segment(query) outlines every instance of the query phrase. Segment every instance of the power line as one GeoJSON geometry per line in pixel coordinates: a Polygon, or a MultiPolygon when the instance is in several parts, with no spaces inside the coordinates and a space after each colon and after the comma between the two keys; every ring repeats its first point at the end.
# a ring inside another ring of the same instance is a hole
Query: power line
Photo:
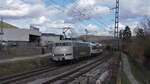
{"type": "MultiPolygon", "coordinates": [[[[74,17],[81,16],[82,15],[84,17],[84,16],[87,16],[87,20],[88,18],[90,19],[90,15],[89,14],[84,14],[84,13],[82,13],[83,10],[87,11],[87,9],[83,9],[82,11],[78,6],[77,2],[74,3],[73,8],[74,11],[72,12],[79,13],[79,15],[74,15],[74,17]],[[78,9],[77,9],[78,8],[78,9]]],[[[109,26],[102,22],[103,22],[97,19],[96,18],[94,19],[97,23],[94,22],[96,24],[100,26],[103,26],[107,28],[110,28],[108,27],[109,26]],[[102,25],[99,25],[99,24],[102,24],[102,25]],[[97,23],[98,23],[98,24],[97,23]]],[[[58,4],[55,2],[51,0],[54,4],[58,4]]],[[[79,21],[82,20],[79,18],[79,21]]],[[[105,31],[107,30],[104,28],[105,31]]],[[[64,9],[65,7],[63,6],[64,9]]],[[[92,9],[91,6],[90,7],[92,9]]],[[[112,10],[112,9],[111,9],[112,10]]]]}
{"type": "MultiPolygon", "coordinates": [[[[101,24],[105,27],[108,28],[110,27],[98,19],[96,17],[95,20],[96,21],[101,24]]],[[[92,9],[92,7],[90,5],[89,7],[92,9]]],[[[104,28],[104,32],[105,31],[107,30],[104,28]]],[[[114,8],[110,9],[110,10],[114,10],[112,9],[114,8]]],[[[88,0],[87,1],[88,3],[88,0]]],[[[102,19],[102,18],[101,17],[101,19],[102,19]]],[[[109,32],[110,32],[110,31],[109,30],[109,32]]]]}
{"type": "MultiPolygon", "coordinates": [[[[87,19],[91,17],[88,17],[91,15],[87,14],[84,14],[80,11],[83,11],[79,8],[77,3],[75,1],[73,8],[73,9],[77,11],[74,11],[72,12],[79,13],[79,15],[74,15],[75,17],[80,15],[85,16],[87,15],[87,19]],[[79,9],[77,9],[77,8],[78,8],[79,9]]],[[[106,27],[109,27],[107,25],[99,21],[94,19],[94,20],[103,25],[106,27]]],[[[52,0],[49,1],[51,1],[55,4],[58,4],[52,0]]],[[[82,9],[86,11],[88,10],[86,9],[82,9]]],[[[90,8],[92,9],[91,6],[90,8]]],[[[80,17],[79,20],[80,22],[80,17]]],[[[63,8],[65,8],[64,6],[63,8]]]]}
{"type": "MultiPolygon", "coordinates": [[[[77,9],[78,6],[76,2],[75,2],[73,7],[74,11],[72,12],[79,13],[79,15],[74,15],[74,17],[81,15],[84,16],[86,15],[81,12],[82,11],[80,8],[77,9]]],[[[51,0],[54,4],[58,4],[57,3],[51,0]]],[[[85,14],[89,17],[91,15],[87,14],[85,14]]],[[[87,10],[88,9],[83,9],[83,10],[87,10]]],[[[80,17],[79,20],[80,22],[80,17]]],[[[65,8],[64,6],[63,8],[65,8]]],[[[96,24],[97,24],[97,23],[96,22],[96,24]]],[[[98,23],[98,25],[99,25],[99,24],[98,23]]]]}

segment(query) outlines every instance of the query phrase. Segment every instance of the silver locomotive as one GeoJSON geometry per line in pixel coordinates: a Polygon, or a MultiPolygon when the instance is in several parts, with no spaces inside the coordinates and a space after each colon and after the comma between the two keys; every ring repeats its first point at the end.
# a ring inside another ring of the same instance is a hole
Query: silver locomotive
{"type": "Polygon", "coordinates": [[[90,54],[90,44],[87,42],[78,41],[70,40],[62,40],[57,42],[56,41],[53,45],[52,52],[53,57],[52,55],[52,60],[55,61],[62,61],[73,60],[77,60],[84,57],[90,56],[91,52],[90,54]]]}

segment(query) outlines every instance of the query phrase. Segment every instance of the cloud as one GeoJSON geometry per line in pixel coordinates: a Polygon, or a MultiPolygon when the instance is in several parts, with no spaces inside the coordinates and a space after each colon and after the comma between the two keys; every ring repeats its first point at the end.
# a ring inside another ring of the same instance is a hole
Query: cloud
{"type": "Polygon", "coordinates": [[[134,37],[136,35],[135,30],[138,26],[140,23],[137,21],[134,22],[130,24],[127,25],[131,28],[130,29],[132,34],[134,37]]]}
{"type": "Polygon", "coordinates": [[[44,16],[42,16],[36,19],[31,20],[34,21],[31,23],[36,24],[42,24],[47,22],[49,20],[44,16]]]}
{"type": "Polygon", "coordinates": [[[96,26],[98,25],[90,24],[86,25],[80,24],[82,25],[76,26],[74,29],[76,37],[77,36],[81,35],[85,35],[86,34],[85,29],[89,30],[88,31],[88,35],[102,35],[102,36],[106,35],[110,35],[107,30],[106,32],[103,28],[96,26]]]}
{"type": "Polygon", "coordinates": [[[120,5],[121,8],[120,9],[121,14],[121,18],[125,19],[132,18],[142,17],[146,16],[150,17],[150,12],[149,14],[150,10],[150,1],[148,0],[121,0],[120,3],[121,7],[120,5]]]}
{"type": "Polygon", "coordinates": [[[40,29],[41,32],[50,32],[59,34],[62,33],[63,28],[68,27],[70,27],[75,28],[73,24],[65,23],[64,24],[64,20],[59,20],[57,21],[49,21],[49,22],[44,24],[40,29]]]}
{"type": "Polygon", "coordinates": [[[53,28],[60,28],[69,27],[73,27],[73,25],[68,23],[64,23],[64,21],[62,20],[58,20],[60,21],[56,21],[46,25],[48,26],[46,27],[53,28]]]}
{"type": "MultiPolygon", "coordinates": [[[[134,22],[133,22],[129,24],[127,24],[119,23],[119,31],[122,30],[124,30],[126,26],[129,26],[131,31],[132,35],[135,35],[135,32],[134,32],[136,28],[139,24],[139,23],[140,22],[136,21],[134,22]]],[[[104,36],[105,35],[113,35],[114,33],[114,26],[116,25],[113,24],[111,25],[107,26],[109,27],[104,28],[105,32],[104,36]]]]}
{"type": "Polygon", "coordinates": [[[29,18],[37,17],[41,15],[42,15],[45,10],[46,10],[43,5],[37,4],[35,5],[27,4],[20,0],[0,0],[3,4],[0,8],[0,16],[6,19],[14,19],[29,18]]]}
{"type": "Polygon", "coordinates": [[[57,14],[61,12],[57,9],[53,7],[56,7],[56,5],[52,5],[46,8],[45,5],[46,4],[41,3],[44,1],[42,0],[23,0],[25,1],[19,0],[0,0],[0,17],[2,17],[6,19],[21,19],[32,18],[30,19],[34,18],[38,18],[42,16],[48,16],[52,17],[57,15],[57,14]],[[30,4],[23,1],[32,2],[36,3],[34,4],[30,4]]]}
{"type": "MultiPolygon", "coordinates": [[[[17,24],[21,25],[20,22],[25,25],[28,24],[38,24],[42,25],[42,29],[41,27],[42,32],[53,31],[50,29],[55,28],[61,28],[70,26],[74,28],[76,31],[77,32],[85,34],[85,29],[87,29],[92,33],[90,34],[99,35],[112,35],[114,29],[114,25],[108,25],[108,27],[104,28],[102,28],[93,24],[93,22],[90,23],[90,19],[91,21],[94,19],[99,19],[110,14],[111,10],[109,10],[115,6],[115,0],[77,0],[71,3],[65,4],[63,5],[66,5],[62,7],[62,3],[54,4],[47,6],[47,3],[45,3],[45,0],[0,0],[0,17],[2,17],[8,21],[13,20],[15,20],[15,25],[17,24]],[[77,26],[79,22],[80,23],[85,21],[89,21],[89,25],[85,24],[77,26]],[[18,22],[16,21],[17,19],[18,21],[18,22]],[[27,20],[27,22],[24,21],[27,20]]],[[[133,19],[146,16],[150,17],[150,0],[120,0],[120,19],[122,20],[133,19]]],[[[120,23],[120,26],[122,30],[125,26],[125,23],[120,23]]],[[[131,26],[131,30],[132,32],[135,26],[131,24],[128,25],[131,26]]],[[[107,24],[107,21],[105,21],[103,22],[107,24]]],[[[131,22],[127,22],[126,24],[129,23],[131,22]]],[[[134,21],[136,20],[132,20],[130,21],[134,21]]],[[[55,31],[52,32],[56,32],[56,29],[55,31]]]]}
{"type": "Polygon", "coordinates": [[[91,24],[88,25],[83,28],[86,29],[87,29],[89,34],[92,35],[90,34],[94,35],[97,35],[101,33],[102,32],[104,31],[99,27],[95,25],[91,24]]]}
{"type": "MultiPolygon", "coordinates": [[[[34,18],[38,18],[42,16],[56,17],[57,18],[59,17],[64,18],[64,16],[66,20],[64,21],[67,23],[76,23],[97,18],[100,18],[109,15],[111,10],[109,10],[115,6],[115,1],[113,0],[77,0],[73,3],[68,4],[64,7],[61,7],[61,5],[51,5],[47,7],[44,5],[46,5],[45,0],[0,0],[0,16],[5,18],[8,19],[15,19],[34,18]],[[31,2],[32,3],[27,3],[27,2],[31,2]]],[[[146,16],[150,17],[150,1],[148,0],[121,0],[120,3],[120,13],[121,19],[128,19],[140,17],[146,16]]]]}
{"type": "Polygon", "coordinates": [[[85,29],[89,30],[88,31],[88,34],[91,35],[103,35],[107,33],[101,28],[100,28],[97,26],[93,24],[85,25],[75,25],[67,23],[63,23],[65,22],[62,20],[58,20],[60,21],[50,22],[52,23],[47,23],[46,26],[41,27],[40,30],[43,32],[49,32],[53,33],[62,34],[63,29],[61,28],[70,27],[72,28],[70,33],[70,31],[69,31],[65,33],[69,36],[72,31],[72,37],[76,37],[80,35],[85,35],[86,33],[85,34],[85,29]]]}
{"type": "MultiPolygon", "coordinates": [[[[105,17],[103,16],[109,15],[111,10],[110,9],[115,7],[115,1],[113,0],[77,0],[74,4],[70,5],[69,9],[68,10],[68,16],[70,16],[70,17],[67,21],[67,22],[71,22],[74,23],[80,21],[88,20],[98,18],[105,17]]],[[[120,19],[123,20],[132,19],[140,17],[144,17],[145,16],[150,17],[150,0],[120,0],[120,19]]]]}
{"type": "Polygon", "coordinates": [[[40,4],[45,2],[45,0],[24,0],[25,2],[29,2],[33,3],[40,4]]]}
{"type": "Polygon", "coordinates": [[[100,18],[105,16],[109,14],[110,11],[108,7],[104,6],[99,6],[101,5],[96,4],[96,0],[77,0],[77,1],[67,6],[65,11],[66,15],[66,16],[70,17],[64,22],[69,23],[75,23],[83,21],[92,19],[96,18],[100,18]]]}
{"type": "MultiPolygon", "coordinates": [[[[150,0],[120,0],[120,19],[124,20],[138,18],[138,17],[142,17],[146,16],[150,17],[150,12],[149,14],[150,10],[150,0]]],[[[97,3],[101,5],[104,5],[108,7],[113,7],[111,8],[115,7],[115,0],[97,0],[97,3]]]]}

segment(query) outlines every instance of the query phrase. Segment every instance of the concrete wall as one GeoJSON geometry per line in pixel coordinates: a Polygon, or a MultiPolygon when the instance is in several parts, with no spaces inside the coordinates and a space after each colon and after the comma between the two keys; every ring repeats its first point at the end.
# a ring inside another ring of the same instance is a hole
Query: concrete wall
{"type": "Polygon", "coordinates": [[[29,35],[32,35],[41,36],[41,33],[40,32],[36,30],[24,29],[17,29],[11,28],[13,29],[9,28],[4,28],[3,30],[4,34],[2,35],[0,35],[0,40],[9,41],[29,41],[29,35]]]}
{"type": "Polygon", "coordinates": [[[41,44],[44,45],[45,45],[52,42],[59,41],[60,40],[60,36],[41,36],[41,44]]]}
{"type": "Polygon", "coordinates": [[[28,30],[22,29],[10,29],[4,28],[3,31],[4,33],[2,37],[1,38],[5,41],[29,41],[29,34],[28,30]]]}

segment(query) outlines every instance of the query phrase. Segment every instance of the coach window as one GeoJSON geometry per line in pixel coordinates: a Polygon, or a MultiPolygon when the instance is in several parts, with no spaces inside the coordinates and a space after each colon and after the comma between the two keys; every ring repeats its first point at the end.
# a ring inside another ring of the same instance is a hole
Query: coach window
{"type": "Polygon", "coordinates": [[[71,43],[69,42],[65,43],[63,43],[63,46],[71,46],[71,43]]]}
{"type": "Polygon", "coordinates": [[[59,43],[54,44],[57,46],[61,46],[61,44],[59,43]]]}
{"type": "Polygon", "coordinates": [[[79,45],[77,43],[73,42],[73,46],[77,47],[79,45]]]}

